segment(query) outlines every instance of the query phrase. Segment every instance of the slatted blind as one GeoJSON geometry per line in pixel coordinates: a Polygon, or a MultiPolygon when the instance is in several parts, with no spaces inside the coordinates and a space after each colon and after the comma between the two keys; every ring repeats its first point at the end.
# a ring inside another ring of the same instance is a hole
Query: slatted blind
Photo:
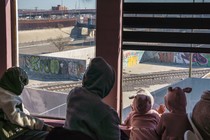
{"type": "Polygon", "coordinates": [[[124,2],[123,7],[123,28],[122,39],[123,43],[122,48],[124,50],[146,50],[161,51],[184,52],[210,53],[210,3],[128,3],[124,2]]]}

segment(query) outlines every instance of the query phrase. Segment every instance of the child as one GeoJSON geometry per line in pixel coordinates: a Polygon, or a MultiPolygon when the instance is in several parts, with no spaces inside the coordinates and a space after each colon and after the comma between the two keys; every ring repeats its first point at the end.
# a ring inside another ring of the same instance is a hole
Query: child
{"type": "Polygon", "coordinates": [[[71,90],[67,98],[67,105],[66,120],[64,126],[67,129],[79,131],[89,136],[95,140],[120,140],[120,132],[119,125],[120,121],[118,115],[115,110],[101,100],[108,95],[114,84],[115,80],[115,74],[114,70],[104,59],[100,57],[95,57],[97,58],[92,59],[83,77],[82,83],[82,87],[77,87],[71,90]]]}
{"type": "Polygon", "coordinates": [[[157,128],[157,133],[162,140],[184,140],[184,133],[188,130],[192,130],[191,126],[188,120],[186,112],[186,107],[187,103],[185,93],[190,93],[192,90],[193,89],[189,87],[182,89],[179,87],[174,87],[176,88],[169,87],[168,89],[168,93],[166,94],[164,98],[165,100],[165,105],[169,112],[170,113],[164,113],[161,117],[160,121],[157,128]]]}
{"type": "Polygon", "coordinates": [[[134,99],[132,105],[131,104],[132,110],[122,125],[124,125],[128,127],[129,130],[129,127],[131,131],[130,134],[130,139],[133,140],[157,140],[158,137],[157,136],[155,132],[155,130],[159,122],[160,118],[160,116],[158,112],[152,109],[154,102],[153,96],[151,95],[149,91],[142,89],[140,89],[137,93],[137,95],[130,97],[130,99],[134,99]]]}
{"type": "Polygon", "coordinates": [[[18,67],[11,67],[4,73],[0,80],[0,113],[2,117],[1,116],[1,121],[5,122],[6,121],[11,122],[9,123],[14,124],[17,126],[21,126],[18,128],[24,128],[26,131],[15,139],[22,139],[20,140],[29,139],[35,139],[39,140],[43,139],[47,135],[46,130],[51,130],[52,127],[46,124],[41,120],[35,117],[31,116],[27,110],[23,106],[21,98],[19,96],[24,88],[24,86],[28,84],[28,77],[25,71],[22,69],[18,67]],[[45,131],[40,131],[43,130],[45,131]]]}

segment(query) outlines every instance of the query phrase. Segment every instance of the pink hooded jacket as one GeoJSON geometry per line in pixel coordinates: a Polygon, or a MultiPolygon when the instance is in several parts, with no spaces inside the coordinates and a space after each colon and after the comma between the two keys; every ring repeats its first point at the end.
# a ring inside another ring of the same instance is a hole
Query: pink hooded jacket
{"type": "Polygon", "coordinates": [[[151,109],[154,103],[154,100],[152,96],[148,91],[142,89],[138,91],[136,96],[132,96],[131,99],[133,99],[134,98],[132,106],[132,110],[124,122],[124,126],[125,125],[129,127],[132,127],[130,134],[130,139],[133,140],[157,140],[157,135],[155,132],[155,130],[160,119],[160,117],[157,111],[151,109]]]}
{"type": "Polygon", "coordinates": [[[157,133],[159,136],[161,140],[184,140],[184,135],[185,131],[190,130],[192,130],[191,126],[188,120],[186,112],[186,107],[187,103],[185,93],[190,93],[192,90],[193,89],[188,87],[183,89],[182,89],[179,87],[174,87],[176,88],[169,87],[168,90],[168,92],[164,98],[166,107],[169,111],[169,113],[164,113],[161,117],[160,121],[157,128],[157,133]]]}

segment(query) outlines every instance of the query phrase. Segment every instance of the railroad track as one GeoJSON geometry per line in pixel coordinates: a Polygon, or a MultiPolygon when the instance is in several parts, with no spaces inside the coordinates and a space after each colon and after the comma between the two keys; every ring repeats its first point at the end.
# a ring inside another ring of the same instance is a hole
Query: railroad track
{"type": "MultiPolygon", "coordinates": [[[[175,70],[171,71],[167,71],[159,72],[155,72],[147,74],[143,74],[139,75],[135,74],[127,76],[124,77],[123,80],[124,83],[131,81],[137,81],[141,80],[142,81],[158,79],[162,79],[170,77],[178,77],[183,78],[187,76],[189,76],[189,70],[175,70]]],[[[197,70],[192,70],[192,77],[201,77],[210,72],[210,69],[201,69],[197,70]]]]}
{"type": "MultiPolygon", "coordinates": [[[[189,74],[189,70],[175,70],[173,71],[155,72],[147,74],[140,74],[124,75],[123,78],[123,84],[122,82],[123,87],[123,91],[132,91],[137,86],[141,87],[159,84],[163,84],[167,83],[168,84],[172,83],[188,78],[189,74]]],[[[61,92],[68,92],[75,87],[81,86],[82,85],[81,80],[80,82],[76,82],[72,83],[61,84],[49,86],[37,87],[43,90],[47,90],[61,92]]],[[[210,71],[210,69],[199,69],[195,70],[192,70],[192,77],[195,77],[200,78],[209,73],[210,71]]]]}

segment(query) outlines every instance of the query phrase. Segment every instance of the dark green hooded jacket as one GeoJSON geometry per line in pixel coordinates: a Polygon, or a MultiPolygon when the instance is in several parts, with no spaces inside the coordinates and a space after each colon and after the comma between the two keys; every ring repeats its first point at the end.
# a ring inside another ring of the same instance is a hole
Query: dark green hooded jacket
{"type": "Polygon", "coordinates": [[[27,85],[29,80],[28,79],[27,73],[22,69],[18,67],[12,67],[8,69],[3,75],[0,80],[0,87],[2,87],[2,88],[7,90],[17,95],[20,95],[22,93],[22,89],[23,90],[25,85],[27,85]]]}
{"type": "Polygon", "coordinates": [[[37,118],[30,115],[29,113],[24,107],[22,103],[22,99],[19,96],[22,92],[24,88],[24,86],[28,84],[28,77],[26,72],[22,69],[18,67],[11,67],[4,73],[0,80],[0,110],[2,110],[6,116],[7,119],[12,123],[18,125],[22,127],[26,127],[31,129],[42,130],[44,125],[44,122],[41,120],[37,118]]]}

